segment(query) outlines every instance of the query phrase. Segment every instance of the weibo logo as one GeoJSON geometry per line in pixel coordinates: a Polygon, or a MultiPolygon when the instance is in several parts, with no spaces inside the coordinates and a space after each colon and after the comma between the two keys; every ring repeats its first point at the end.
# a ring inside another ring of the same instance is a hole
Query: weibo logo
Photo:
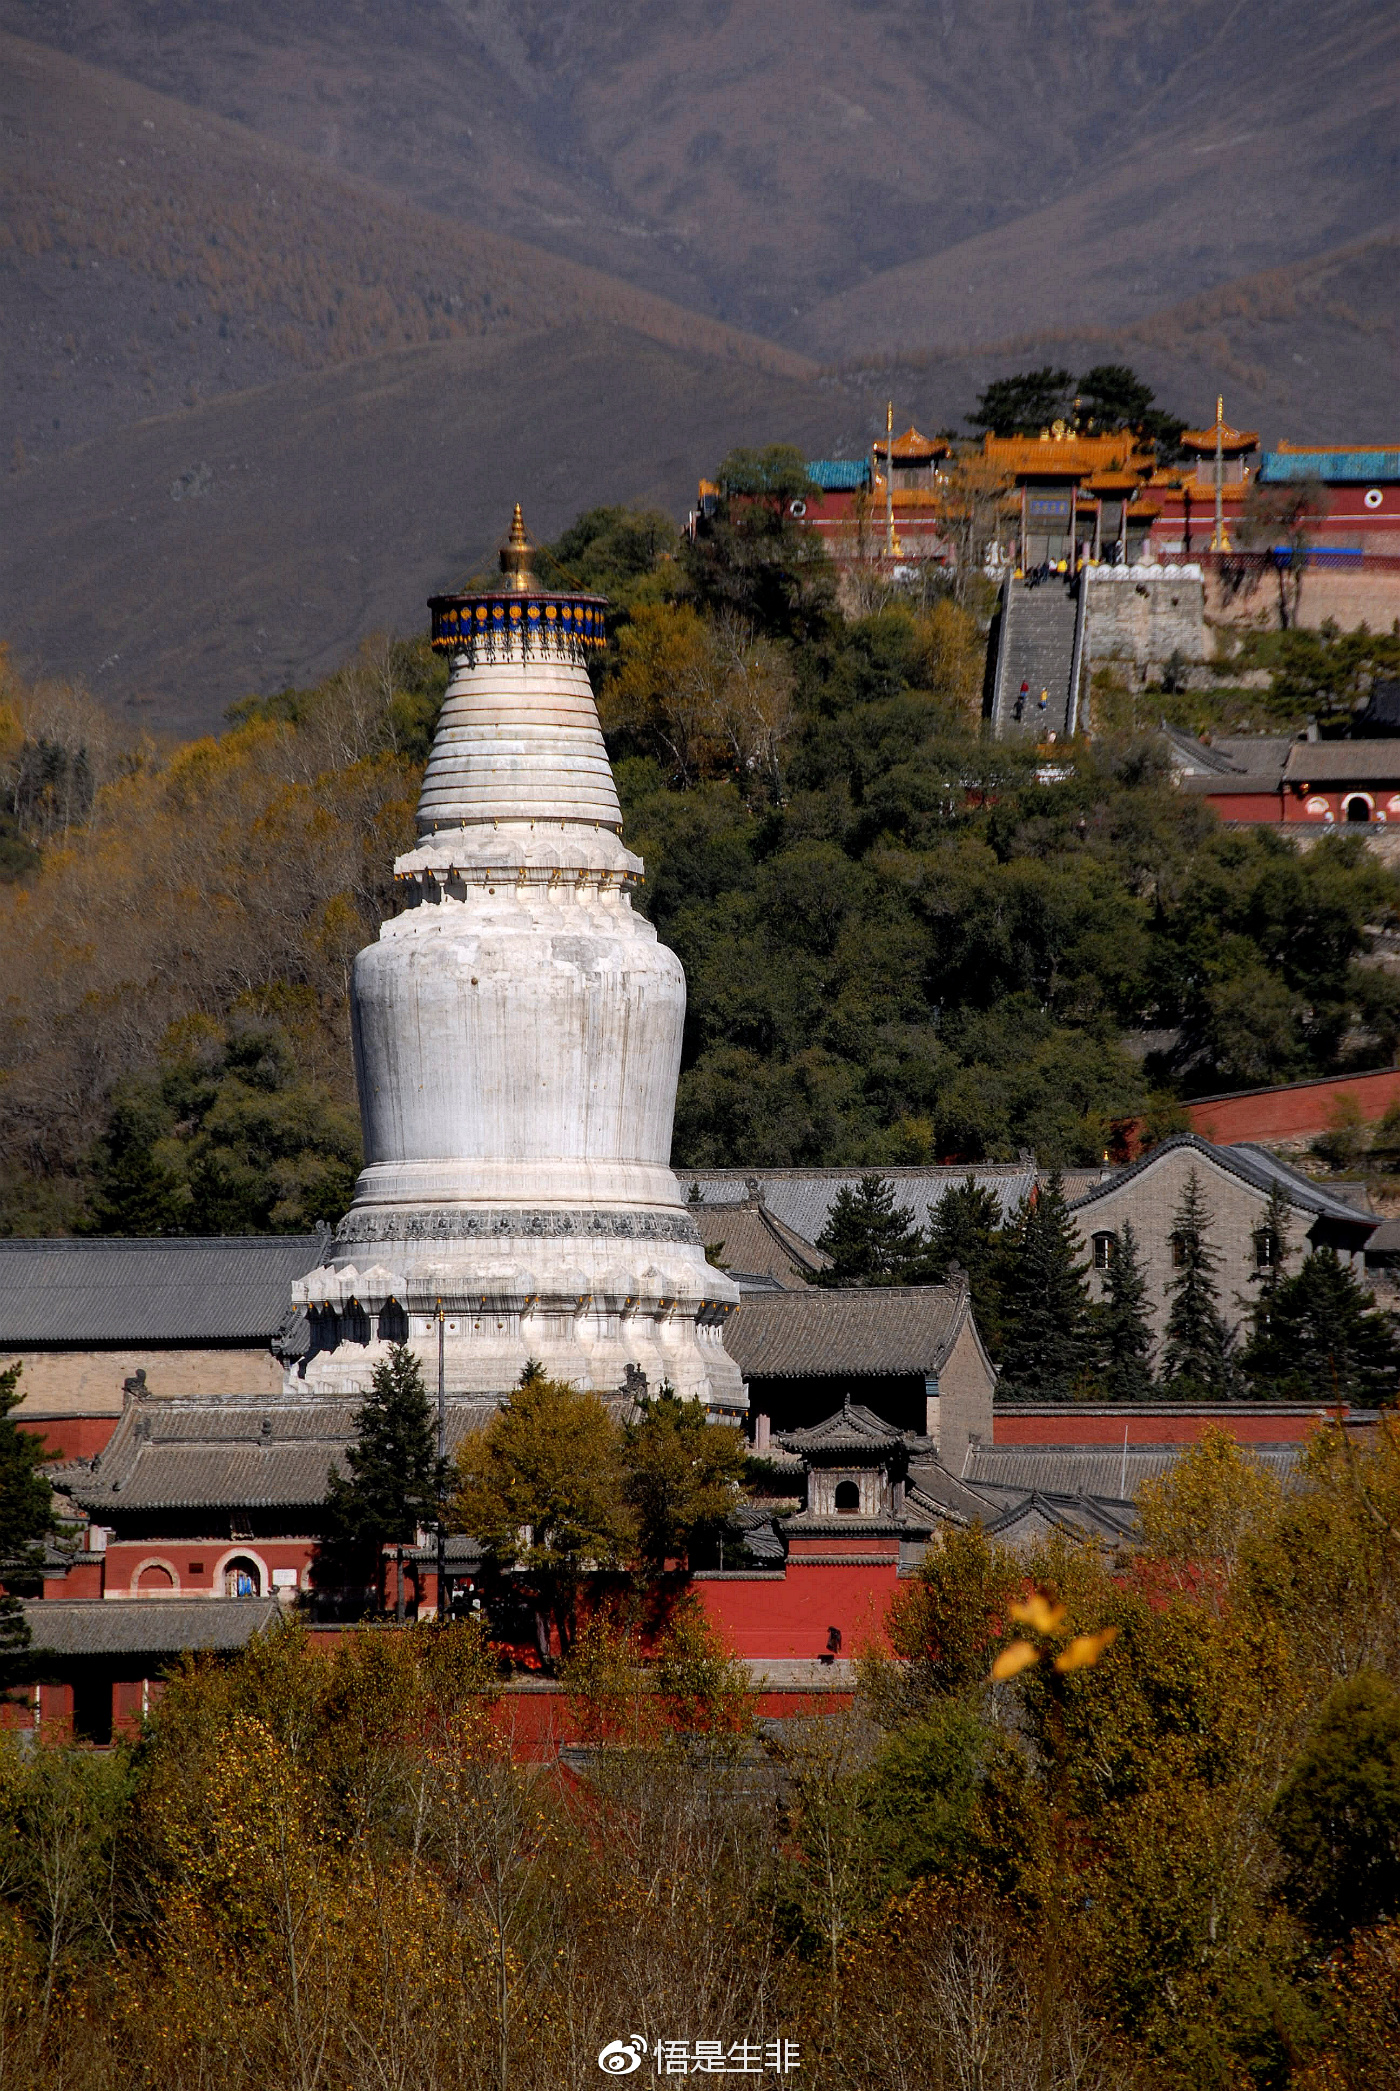
{"type": "Polygon", "coordinates": [[[617,2076],[631,2074],[639,2068],[647,2047],[644,2036],[634,2035],[625,2041],[615,2040],[608,2043],[600,2051],[597,2058],[599,2068],[605,2073],[617,2076]]]}

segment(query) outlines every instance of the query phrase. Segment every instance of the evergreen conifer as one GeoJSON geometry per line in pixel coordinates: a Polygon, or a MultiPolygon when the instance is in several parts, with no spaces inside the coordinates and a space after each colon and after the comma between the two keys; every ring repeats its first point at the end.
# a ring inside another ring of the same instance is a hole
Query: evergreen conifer
{"type": "Polygon", "coordinates": [[[1254,1328],[1242,1362],[1254,1392],[1262,1396],[1326,1401],[1338,1399],[1393,1402],[1400,1379],[1400,1348],[1394,1316],[1375,1307],[1365,1290],[1331,1247],[1311,1252],[1295,1276],[1282,1278],[1256,1308],[1254,1328]]]}
{"type": "Polygon", "coordinates": [[[1000,1277],[1001,1209],[996,1196],[969,1173],[963,1183],[950,1185],[930,1215],[924,1276],[932,1282],[944,1282],[955,1263],[967,1274],[975,1317],[980,1335],[994,1356],[1000,1353],[1003,1320],[1000,1277]]]}
{"type": "Polygon", "coordinates": [[[838,1192],[816,1245],[832,1258],[830,1266],[815,1277],[813,1283],[828,1287],[904,1284],[918,1282],[923,1272],[926,1244],[921,1230],[907,1209],[896,1206],[894,1185],[875,1174],[864,1175],[855,1187],[843,1186],[838,1192]]]}
{"type": "Polygon", "coordinates": [[[1009,1247],[1003,1290],[1006,1330],[999,1394],[1002,1399],[1034,1401],[1068,1401],[1092,1362],[1092,1343],[1084,1265],[1077,1261],[1078,1242],[1064,1199],[1062,1178],[1058,1170],[1024,1202],[1009,1247]]]}
{"type": "Polygon", "coordinates": [[[1167,1322],[1162,1376],[1164,1388],[1173,1398],[1202,1400],[1226,1398],[1235,1391],[1231,1351],[1233,1333],[1219,1310],[1219,1290],[1215,1277],[1220,1257],[1208,1238],[1213,1220],[1197,1170],[1193,1166],[1173,1220],[1172,1239],[1178,1274],[1166,1286],[1172,1301],[1167,1322]]]}
{"type": "Polygon", "coordinates": [[[1099,1377],[1105,1398],[1116,1403],[1149,1400],[1154,1390],[1152,1363],[1154,1337],[1147,1309],[1148,1287],[1134,1227],[1126,1221],[1107,1271],[1104,1296],[1093,1313],[1099,1377]]]}
{"type": "Polygon", "coordinates": [[[331,1471],[324,1514],[324,1580],[344,1582],[358,1570],[366,1582],[376,1579],[383,1545],[412,1543],[420,1526],[436,1520],[446,1489],[446,1468],[436,1454],[436,1423],[417,1355],[402,1343],[373,1372],[371,1387],[356,1417],[356,1442],[347,1449],[348,1478],[331,1471]]]}
{"type": "Polygon", "coordinates": [[[52,1502],[50,1485],[39,1468],[48,1455],[42,1440],[17,1428],[11,1413],[21,1399],[18,1385],[21,1369],[17,1364],[0,1373],[0,1571],[8,1590],[0,1598],[0,1692],[23,1680],[26,1669],[25,1654],[31,1638],[19,1597],[12,1592],[37,1574],[43,1561],[37,1544],[49,1529],[52,1502]]]}

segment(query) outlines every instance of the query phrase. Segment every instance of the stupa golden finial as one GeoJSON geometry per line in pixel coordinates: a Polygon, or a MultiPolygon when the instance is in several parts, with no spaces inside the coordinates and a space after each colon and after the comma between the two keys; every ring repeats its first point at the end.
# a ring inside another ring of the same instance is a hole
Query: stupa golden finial
{"type": "Polygon", "coordinates": [[[508,587],[513,591],[524,592],[534,579],[532,567],[532,550],[526,535],[521,505],[518,501],[514,507],[513,517],[507,540],[500,546],[499,563],[508,587]]]}

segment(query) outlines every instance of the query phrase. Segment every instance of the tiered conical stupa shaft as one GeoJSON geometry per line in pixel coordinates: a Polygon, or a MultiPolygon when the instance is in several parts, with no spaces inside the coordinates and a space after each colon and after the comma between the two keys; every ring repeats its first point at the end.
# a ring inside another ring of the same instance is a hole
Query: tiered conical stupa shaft
{"type": "Polygon", "coordinates": [[[745,1405],[739,1371],[722,1347],[722,1326],[739,1295],[707,1261],[668,1164],[686,993],[681,965],[629,903],[643,866],[621,843],[621,815],[587,674],[588,652],[603,642],[602,599],[537,587],[518,507],[498,589],[432,599],[434,645],[451,656],[452,674],[419,802],[419,845],[394,867],[406,905],[356,961],[351,1002],[366,1163],[330,1262],[295,1288],[311,1317],[314,1350],[298,1371],[310,1388],[351,1393],[365,1387],[388,1342],[406,1334],[435,1370],[439,1302],[445,1318],[446,1383],[455,1392],[505,1393],[530,1357],[554,1374],[603,1391],[622,1386],[630,1368],[718,1409],[745,1405]]]}

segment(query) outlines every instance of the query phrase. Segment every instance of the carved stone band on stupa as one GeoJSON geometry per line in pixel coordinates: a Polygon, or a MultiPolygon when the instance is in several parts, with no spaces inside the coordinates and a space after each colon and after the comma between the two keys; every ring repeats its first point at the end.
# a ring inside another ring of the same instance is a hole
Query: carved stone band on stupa
{"type": "Polygon", "coordinates": [[[747,1393],[721,1338],[738,1289],[707,1261],[669,1162],[685,1003],[684,972],[629,900],[644,867],[621,841],[621,815],[585,664],[603,635],[603,599],[538,587],[518,505],[496,588],[432,598],[433,641],[453,667],[418,806],[418,846],[395,862],[403,909],[354,963],[352,1023],[366,1162],[330,1261],[293,1288],[312,1320],[313,1350],[293,1379],[323,1393],[360,1393],[390,1341],[406,1335],[434,1376],[441,1302],[449,1391],[505,1394],[532,1357],[552,1374],[604,1392],[622,1386],[629,1367],[721,1411],[743,1409],[747,1393]]]}

